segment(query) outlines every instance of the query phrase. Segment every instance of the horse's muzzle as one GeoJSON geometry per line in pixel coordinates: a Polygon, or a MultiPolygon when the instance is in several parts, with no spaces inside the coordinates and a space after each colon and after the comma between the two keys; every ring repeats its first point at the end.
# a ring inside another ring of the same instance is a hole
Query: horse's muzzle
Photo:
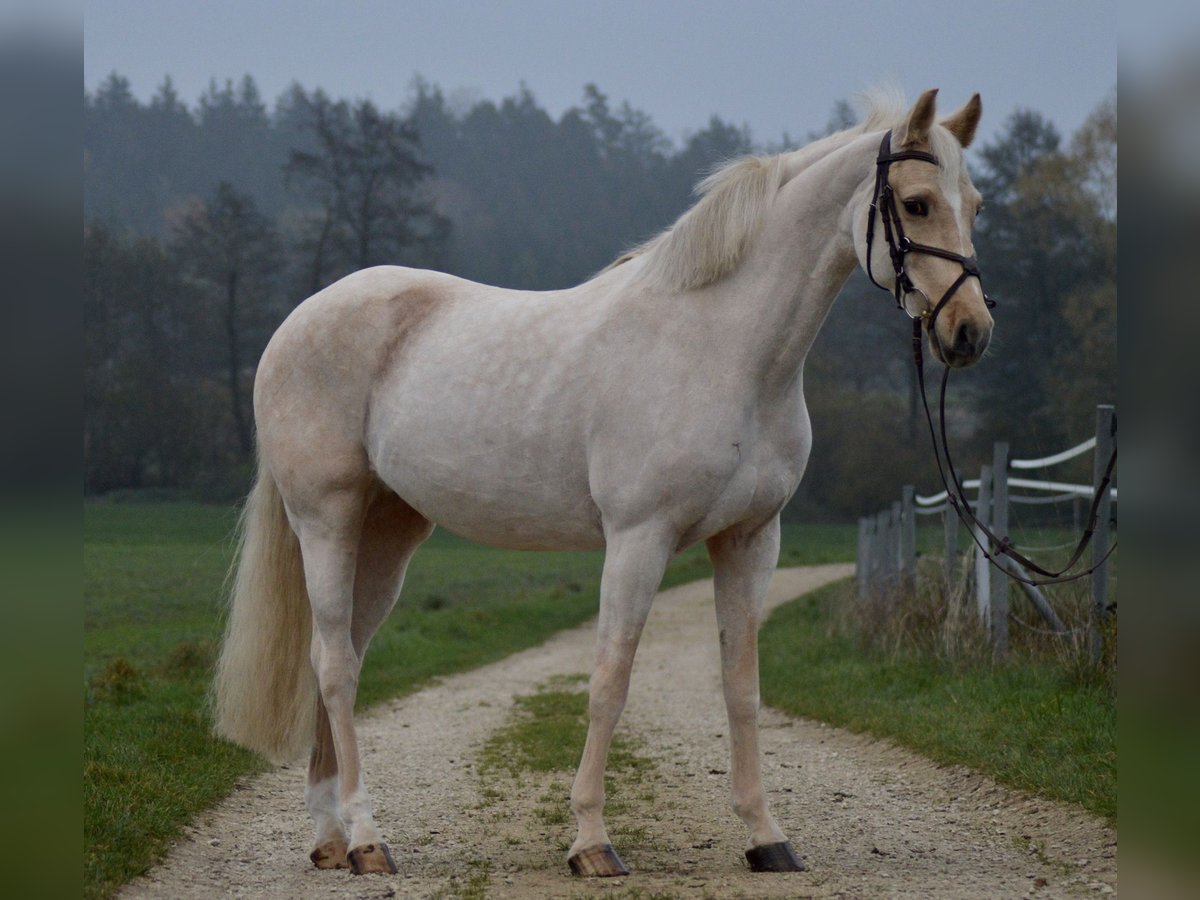
{"type": "Polygon", "coordinates": [[[990,321],[985,326],[969,320],[962,320],[956,325],[952,334],[948,336],[938,333],[932,336],[931,349],[935,356],[951,368],[960,368],[969,366],[979,361],[986,349],[990,340],[992,329],[990,321]]]}

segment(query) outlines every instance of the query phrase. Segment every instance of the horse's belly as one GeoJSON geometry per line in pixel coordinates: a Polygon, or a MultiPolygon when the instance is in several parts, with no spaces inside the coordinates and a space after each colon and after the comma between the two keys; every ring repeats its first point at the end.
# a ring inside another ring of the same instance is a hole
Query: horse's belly
{"type": "Polygon", "coordinates": [[[464,454],[460,446],[452,455],[423,450],[406,453],[402,446],[383,449],[372,462],[380,479],[433,523],[482,544],[510,549],[597,549],[605,546],[600,515],[588,491],[586,471],[572,472],[558,459],[539,468],[530,464],[522,455],[506,457],[497,453],[464,454]]]}
{"type": "Polygon", "coordinates": [[[412,505],[437,524],[463,537],[482,544],[508,549],[531,550],[587,550],[602,549],[605,544],[599,517],[590,515],[586,507],[543,509],[533,513],[515,504],[496,502],[494,498],[469,497],[467,505],[442,503],[436,497],[429,500],[429,512],[425,512],[420,500],[412,505]]]}

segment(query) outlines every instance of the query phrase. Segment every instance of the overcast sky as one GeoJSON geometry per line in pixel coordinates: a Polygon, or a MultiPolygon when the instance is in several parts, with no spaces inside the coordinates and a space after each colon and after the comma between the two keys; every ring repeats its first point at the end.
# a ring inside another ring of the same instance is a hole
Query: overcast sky
{"type": "Polygon", "coordinates": [[[167,74],[190,105],[210,82],[252,74],[269,104],[294,80],[338,97],[368,97],[387,109],[402,105],[417,74],[453,95],[500,100],[525,83],[553,116],[580,102],[584,84],[594,81],[615,106],[625,100],[645,111],[675,141],[704,126],[711,115],[749,126],[756,141],[776,141],[786,132],[796,139],[824,126],[835,102],[881,80],[894,80],[913,98],[925,87],[939,87],[944,112],[980,90],[986,108],[982,136],[991,136],[1017,106],[1043,112],[1067,137],[1117,83],[1117,28],[1115,0],[984,0],[878,2],[858,0],[395,0],[88,0],[85,4],[85,86],[91,91],[113,70],[129,78],[136,96],[147,100],[167,74]]]}

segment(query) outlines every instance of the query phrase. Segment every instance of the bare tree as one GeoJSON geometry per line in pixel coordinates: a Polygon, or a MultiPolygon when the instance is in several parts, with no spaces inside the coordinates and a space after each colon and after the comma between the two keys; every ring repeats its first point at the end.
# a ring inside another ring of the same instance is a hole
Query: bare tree
{"type": "Polygon", "coordinates": [[[314,221],[310,288],[314,291],[323,286],[330,271],[336,267],[359,269],[386,262],[396,262],[414,253],[421,259],[445,240],[449,223],[420,192],[420,186],[433,170],[419,159],[419,138],[410,124],[396,115],[381,112],[369,101],[333,102],[319,92],[307,100],[307,127],[312,131],[315,149],[293,149],[285,169],[289,183],[316,201],[321,209],[314,221]]]}

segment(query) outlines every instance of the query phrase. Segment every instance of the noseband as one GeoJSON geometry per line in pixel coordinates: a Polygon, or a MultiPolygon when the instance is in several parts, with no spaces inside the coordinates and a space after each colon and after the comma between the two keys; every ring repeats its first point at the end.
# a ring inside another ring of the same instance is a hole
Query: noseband
{"type": "MultiPolygon", "coordinates": [[[[922,321],[940,348],[940,341],[934,327],[937,316],[962,284],[971,276],[982,280],[976,257],[968,257],[940,248],[914,242],[905,234],[889,178],[890,164],[901,160],[912,159],[939,165],[938,157],[930,153],[913,149],[891,153],[891,130],[883,135],[876,162],[876,182],[868,216],[866,243],[867,275],[876,286],[888,290],[872,275],[871,260],[876,214],[880,216],[895,275],[893,291],[899,308],[904,309],[903,296],[917,291],[906,271],[905,256],[911,252],[927,254],[958,262],[963,270],[934,306],[913,317],[913,353],[919,389],[940,477],[946,489],[948,502],[963,522],[985,556],[1015,580],[1036,586],[1074,580],[1092,573],[1115,549],[1116,541],[1090,569],[1069,574],[1090,542],[1098,519],[1101,498],[1108,492],[1115,465],[1117,452],[1115,443],[1103,477],[1094,494],[1087,525],[1067,564],[1058,570],[1046,569],[1017,551],[1008,536],[997,536],[974,513],[951,458],[946,430],[945,401],[950,366],[944,368],[940,393],[940,448],[926,391],[921,337],[922,321]],[[1015,573],[1000,564],[993,553],[1006,556],[1040,577],[1035,579],[1015,573]]],[[[984,303],[989,310],[997,306],[984,292],[984,303]]]]}
{"type": "MultiPolygon", "coordinates": [[[[887,290],[874,276],[872,270],[872,249],[877,212],[881,220],[895,275],[893,291],[899,308],[904,309],[903,296],[917,291],[906,271],[905,258],[908,253],[913,252],[936,256],[959,263],[963,271],[944,293],[932,310],[926,309],[917,318],[924,320],[934,339],[938,340],[933,327],[937,316],[961,285],[970,277],[982,279],[975,255],[969,257],[944,249],[912,241],[904,232],[903,224],[898,211],[894,192],[889,182],[889,169],[893,162],[910,159],[923,161],[938,166],[940,161],[932,153],[916,150],[891,151],[892,130],[883,135],[876,162],[876,179],[873,197],[869,209],[866,238],[867,277],[878,287],[887,290]]],[[[988,309],[995,308],[995,303],[984,293],[984,300],[988,309]]]]}

